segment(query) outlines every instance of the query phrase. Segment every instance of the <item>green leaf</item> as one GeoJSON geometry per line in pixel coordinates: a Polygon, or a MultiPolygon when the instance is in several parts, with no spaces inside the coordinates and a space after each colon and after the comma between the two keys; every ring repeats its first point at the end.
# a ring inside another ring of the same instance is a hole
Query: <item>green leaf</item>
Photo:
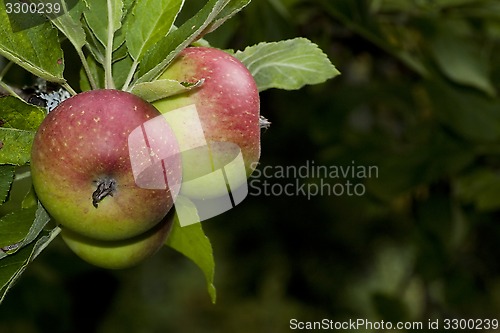
{"type": "Polygon", "coordinates": [[[50,220],[50,218],[48,214],[39,202],[38,206],[34,206],[29,208],[13,212],[0,219],[0,229],[2,232],[0,236],[0,248],[11,247],[6,251],[0,251],[0,259],[8,255],[11,255],[23,247],[26,246],[35,240],[50,220]]]}
{"type": "Polygon", "coordinates": [[[441,123],[446,125],[465,138],[477,142],[492,142],[500,139],[500,114],[498,111],[500,107],[500,101],[497,99],[492,99],[477,91],[463,87],[453,86],[449,84],[435,80],[426,82],[426,90],[434,107],[434,111],[441,123]]]}
{"type": "Polygon", "coordinates": [[[52,82],[62,83],[66,81],[63,77],[64,64],[63,61],[63,54],[58,37],[57,32],[49,22],[44,22],[23,30],[22,24],[31,20],[39,20],[36,14],[23,14],[23,20],[26,22],[19,22],[10,19],[6,11],[5,0],[0,0],[0,54],[35,75],[52,82]]]}
{"type": "Polygon", "coordinates": [[[47,212],[43,207],[39,201],[38,203],[34,221],[26,237],[23,241],[23,246],[32,242],[40,233],[50,220],[50,217],[47,212]]]}
{"type": "MultiPolygon", "coordinates": [[[[4,216],[0,220],[0,248],[4,248],[8,246],[15,246],[17,248],[26,236],[34,220],[36,211],[36,207],[33,208],[23,209],[22,210],[13,212],[4,216]]],[[[0,258],[2,257],[2,253],[0,251],[0,258]]]]}
{"type": "Polygon", "coordinates": [[[127,78],[128,73],[133,64],[133,61],[131,57],[127,54],[125,57],[113,63],[112,68],[114,81],[116,86],[118,87],[122,87],[125,82],[127,78]]]}
{"type": "Polygon", "coordinates": [[[0,260],[0,305],[3,300],[7,292],[12,286],[23,271],[30,256],[36,244],[34,243],[27,247],[23,248],[14,255],[8,256],[0,260]]]}
{"type": "Polygon", "coordinates": [[[248,47],[243,51],[236,52],[235,56],[246,65],[255,79],[260,92],[270,88],[274,88],[290,90],[299,89],[307,84],[316,84],[321,83],[340,74],[337,69],[333,66],[328,58],[317,45],[304,38],[298,38],[290,40],[270,43],[260,43],[254,46],[248,47]]]}
{"type": "Polygon", "coordinates": [[[490,70],[487,59],[483,56],[484,51],[476,41],[471,38],[466,38],[459,36],[449,29],[442,28],[440,32],[431,40],[429,44],[440,69],[448,78],[457,83],[473,87],[483,91],[492,97],[496,94],[496,90],[489,76],[490,70]]]}
{"type": "Polygon", "coordinates": [[[0,164],[4,164],[23,165],[29,162],[30,158],[30,152],[36,129],[38,128],[45,116],[45,111],[41,108],[31,105],[11,96],[0,99],[0,156],[0,164]]]}
{"type": "Polygon", "coordinates": [[[229,2],[231,0],[209,0],[205,6],[194,16],[179,27],[179,28],[172,31],[145,54],[144,58],[139,68],[137,83],[152,81],[161,74],[175,57],[181,51],[199,37],[203,30],[209,26],[229,2]]]}
{"type": "MultiPolygon", "coordinates": [[[[115,32],[121,28],[121,23],[123,11],[123,2],[119,0],[85,0],[88,7],[84,12],[85,19],[90,29],[103,46],[107,46],[109,38],[113,38],[115,32]],[[108,7],[111,8],[110,14],[111,16],[108,20],[108,7]]],[[[112,49],[117,49],[121,44],[118,38],[112,49]]]]}
{"type": "Polygon", "coordinates": [[[183,93],[199,87],[203,84],[203,79],[193,84],[187,85],[177,81],[173,80],[165,79],[160,80],[156,80],[152,82],[146,82],[135,85],[131,92],[149,102],[153,102],[173,95],[183,93]]]}
{"type": "Polygon", "coordinates": [[[112,75],[113,51],[118,49],[124,43],[124,35],[121,29],[122,23],[122,16],[124,12],[124,3],[120,0],[87,0],[88,8],[84,13],[85,18],[88,26],[95,38],[91,38],[92,42],[89,44],[89,48],[96,58],[96,60],[100,62],[104,65],[105,75],[105,88],[111,89],[115,88],[115,84],[112,75]],[[96,38],[101,45],[95,41],[96,38]]]}
{"type": "Polygon", "coordinates": [[[8,128],[0,128],[0,144],[2,147],[0,150],[0,164],[24,165],[30,161],[30,157],[31,147],[35,136],[35,132],[8,128]]]}
{"type": "Polygon", "coordinates": [[[129,54],[126,43],[123,42],[114,52],[113,50],[112,59],[113,57],[112,61],[113,63],[123,59],[130,55],[129,54]]]}
{"type": "Polygon", "coordinates": [[[30,208],[36,206],[38,202],[36,194],[33,186],[32,185],[29,189],[29,190],[25,195],[21,203],[21,208],[25,209],[26,208],[30,208]]]}
{"type": "Polygon", "coordinates": [[[182,210],[182,218],[184,227],[181,227],[178,214],[176,214],[172,230],[166,242],[166,245],[181,253],[194,262],[202,271],[206,279],[208,292],[213,303],[216,303],[216,290],[214,284],[214,278],[215,264],[213,256],[213,250],[210,241],[206,236],[202,228],[201,223],[194,223],[200,220],[198,216],[196,208],[187,197],[178,196],[176,200],[176,211],[182,210]],[[186,218],[191,221],[185,221],[186,218]]]}
{"type": "Polygon", "coordinates": [[[128,50],[125,43],[126,37],[126,27],[125,25],[129,19],[133,15],[128,15],[136,2],[135,0],[123,0],[123,4],[122,11],[120,28],[116,31],[114,35],[113,46],[113,61],[116,61],[128,55],[128,50]]]}
{"type": "Polygon", "coordinates": [[[36,131],[45,117],[46,113],[43,108],[37,107],[11,96],[0,98],[0,127],[7,128],[14,128],[18,129],[36,131]]]}
{"type": "Polygon", "coordinates": [[[131,56],[135,61],[140,61],[144,55],[146,51],[167,35],[184,3],[184,0],[141,0],[134,6],[131,18],[127,21],[126,38],[127,46],[131,56]]]}
{"type": "Polygon", "coordinates": [[[232,0],[217,16],[215,20],[210,24],[204,32],[206,34],[215,30],[225,22],[236,14],[248,5],[252,0],[232,0]]]}
{"type": "Polygon", "coordinates": [[[80,50],[86,43],[86,35],[84,30],[82,26],[81,19],[82,14],[85,4],[83,1],[79,1],[75,4],[68,4],[75,0],[60,0],[62,10],[65,14],[54,17],[49,17],[52,23],[65,35],[75,48],[80,50]]]}
{"type": "Polygon", "coordinates": [[[105,51],[104,47],[101,43],[92,32],[92,31],[86,22],[85,20],[83,23],[83,28],[87,36],[87,42],[86,46],[87,48],[90,52],[95,60],[100,63],[103,64],[105,59],[105,51]]]}
{"type": "Polygon", "coordinates": [[[0,203],[4,203],[7,198],[10,191],[11,185],[14,181],[15,167],[10,165],[0,165],[0,203]]]}
{"type": "Polygon", "coordinates": [[[50,232],[46,231],[39,235],[38,239],[30,243],[30,245],[23,248],[14,254],[6,257],[0,260],[0,305],[3,301],[6,294],[18,280],[27,267],[50,243],[60,232],[60,228],[53,228],[50,232]]]}
{"type": "Polygon", "coordinates": [[[8,196],[6,202],[0,205],[0,216],[6,215],[14,211],[17,211],[23,208],[29,208],[26,206],[23,207],[22,202],[26,197],[32,186],[31,178],[31,174],[29,165],[24,165],[20,167],[14,167],[15,169],[14,179],[10,186],[8,196]]]}

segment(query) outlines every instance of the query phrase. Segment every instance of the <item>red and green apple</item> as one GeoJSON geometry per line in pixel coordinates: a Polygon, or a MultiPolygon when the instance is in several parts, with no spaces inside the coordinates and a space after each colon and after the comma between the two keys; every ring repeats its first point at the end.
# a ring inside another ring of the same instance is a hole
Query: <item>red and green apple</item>
{"type": "Polygon", "coordinates": [[[189,197],[203,199],[221,196],[227,193],[227,188],[214,183],[214,178],[206,177],[212,172],[225,167],[226,179],[232,179],[232,187],[236,184],[242,185],[255,166],[260,156],[260,102],[258,89],[251,73],[237,58],[221,50],[207,47],[190,47],[183,50],[168,68],[159,78],[174,80],[187,84],[192,84],[202,81],[202,85],[187,92],[157,101],[152,104],[160,111],[168,117],[169,112],[180,109],[188,116],[189,107],[195,107],[205,142],[194,142],[194,140],[200,141],[196,124],[191,121],[186,121],[177,115],[171,124],[181,148],[183,182],[181,193],[189,197]],[[231,164],[241,151],[242,158],[241,169],[237,163],[231,164]],[[185,151],[182,147],[194,147],[198,148],[185,151]],[[202,181],[191,181],[204,178],[202,181]]]}
{"type": "Polygon", "coordinates": [[[39,199],[51,216],[65,228],[89,238],[108,241],[128,239],[140,235],[156,226],[172,208],[176,193],[170,189],[169,184],[180,182],[181,167],[176,140],[168,126],[163,126],[164,130],[148,131],[148,122],[163,118],[153,106],[133,94],[116,90],[93,90],[78,94],[63,102],[44,119],[35,136],[32,149],[31,168],[34,188],[39,199]],[[129,136],[133,133],[142,133],[142,141],[129,144],[129,136]],[[143,186],[144,183],[153,184],[156,178],[162,177],[163,185],[143,186]],[[143,171],[139,173],[134,169],[134,165],[143,171]],[[145,168],[153,165],[162,167],[156,168],[145,168]]]}

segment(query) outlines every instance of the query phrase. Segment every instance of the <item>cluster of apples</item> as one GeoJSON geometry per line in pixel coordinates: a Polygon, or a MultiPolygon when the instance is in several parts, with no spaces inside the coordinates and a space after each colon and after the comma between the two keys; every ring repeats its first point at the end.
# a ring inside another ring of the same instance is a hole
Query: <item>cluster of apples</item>
{"type": "MultiPolygon", "coordinates": [[[[179,148],[190,144],[192,129],[179,122],[176,128],[161,119],[170,112],[191,105],[195,105],[207,145],[212,168],[219,167],[212,161],[222,161],[232,158],[233,152],[216,143],[225,142],[234,144],[241,149],[247,177],[260,156],[259,93],[252,75],[240,61],[226,52],[208,47],[189,47],[182,51],[159,79],[170,79],[185,83],[204,82],[201,86],[190,91],[157,101],[151,104],[128,92],[108,89],[92,90],[78,94],[64,101],[49,113],[37,131],[32,149],[31,167],[34,188],[39,199],[53,219],[61,225],[63,238],[69,247],[84,260],[101,267],[117,269],[132,266],[152,255],[164,244],[173,224],[175,198],[182,190],[183,179],[188,175],[192,178],[202,176],[201,159],[196,153],[184,154],[179,148]]],[[[204,197],[212,195],[210,185],[196,190],[204,197]]]]}

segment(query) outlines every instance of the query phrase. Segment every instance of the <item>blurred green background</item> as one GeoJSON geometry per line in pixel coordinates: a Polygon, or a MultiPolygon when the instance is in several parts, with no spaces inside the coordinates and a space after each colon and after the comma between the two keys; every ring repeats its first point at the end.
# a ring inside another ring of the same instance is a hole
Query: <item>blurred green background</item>
{"type": "MultiPolygon", "coordinates": [[[[302,36],[318,44],[343,74],[324,84],[290,92],[273,90],[262,92],[261,113],[272,122],[271,128],[263,131],[261,167],[300,166],[310,163],[326,166],[377,166],[379,176],[366,179],[300,178],[299,183],[312,184],[352,181],[366,186],[364,196],[322,196],[250,195],[236,208],[202,224],[214,247],[216,266],[217,305],[211,305],[199,268],[169,248],[138,267],[122,271],[107,271],[88,266],[71,253],[61,241],[54,242],[28,270],[8,296],[0,311],[0,332],[134,332],[200,332],[277,333],[291,331],[290,319],[302,321],[365,319],[376,321],[423,321],[450,318],[477,319],[500,318],[500,214],[500,99],[498,95],[500,80],[500,1],[486,0],[253,0],[250,6],[207,38],[216,47],[238,49],[263,41],[273,41],[302,36]]],[[[186,0],[185,18],[202,5],[203,1],[186,0]]],[[[283,185],[296,179],[270,178],[269,183],[283,185]]]]}

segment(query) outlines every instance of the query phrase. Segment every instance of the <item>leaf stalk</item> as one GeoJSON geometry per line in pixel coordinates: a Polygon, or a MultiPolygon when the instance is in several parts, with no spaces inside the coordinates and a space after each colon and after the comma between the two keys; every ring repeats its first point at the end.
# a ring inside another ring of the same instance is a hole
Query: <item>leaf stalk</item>
{"type": "Polygon", "coordinates": [[[111,0],[107,0],[108,20],[108,34],[106,50],[105,59],[105,85],[106,89],[115,89],[115,86],[112,75],[112,60],[113,46],[114,30],[113,26],[112,7],[111,0]]]}

